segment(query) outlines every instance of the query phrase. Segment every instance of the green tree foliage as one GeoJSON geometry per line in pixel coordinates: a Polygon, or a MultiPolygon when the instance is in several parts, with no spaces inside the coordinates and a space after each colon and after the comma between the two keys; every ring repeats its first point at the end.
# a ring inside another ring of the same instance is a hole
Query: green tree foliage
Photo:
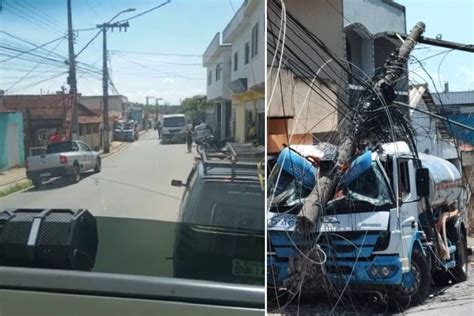
{"type": "Polygon", "coordinates": [[[207,97],[204,95],[196,95],[194,96],[189,98],[185,98],[181,103],[181,108],[182,112],[186,114],[187,117],[194,121],[198,118],[199,115],[205,113],[206,109],[211,104],[207,102],[207,97]]]}

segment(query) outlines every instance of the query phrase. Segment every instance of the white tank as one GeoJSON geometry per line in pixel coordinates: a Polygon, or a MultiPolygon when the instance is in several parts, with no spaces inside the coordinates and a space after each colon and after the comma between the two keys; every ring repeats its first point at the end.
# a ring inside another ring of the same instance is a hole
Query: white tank
{"type": "Polygon", "coordinates": [[[433,209],[444,204],[450,205],[457,201],[462,191],[462,186],[461,175],[458,169],[453,164],[448,161],[433,155],[421,154],[420,152],[419,156],[423,167],[429,169],[430,177],[430,195],[429,199],[433,209]]]}

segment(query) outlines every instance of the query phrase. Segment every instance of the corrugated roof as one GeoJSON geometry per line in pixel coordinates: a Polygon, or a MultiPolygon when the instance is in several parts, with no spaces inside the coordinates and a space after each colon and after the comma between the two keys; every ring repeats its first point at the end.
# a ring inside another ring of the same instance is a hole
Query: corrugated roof
{"type": "Polygon", "coordinates": [[[439,96],[435,93],[432,94],[434,100],[437,105],[474,105],[474,91],[464,91],[460,92],[450,92],[444,93],[446,92],[439,93],[439,96]]]}

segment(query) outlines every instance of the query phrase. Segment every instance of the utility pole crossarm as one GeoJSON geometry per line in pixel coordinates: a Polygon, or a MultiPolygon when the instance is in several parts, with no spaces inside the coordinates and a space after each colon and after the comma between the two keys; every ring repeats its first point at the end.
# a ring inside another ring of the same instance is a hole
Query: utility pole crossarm
{"type": "MultiPolygon", "coordinates": [[[[436,39],[421,36],[418,40],[419,43],[440,47],[467,52],[474,53],[474,44],[464,44],[448,41],[436,39]]],[[[399,35],[402,39],[406,39],[409,35],[401,33],[389,32],[378,33],[376,37],[386,37],[399,39],[399,35]]]]}

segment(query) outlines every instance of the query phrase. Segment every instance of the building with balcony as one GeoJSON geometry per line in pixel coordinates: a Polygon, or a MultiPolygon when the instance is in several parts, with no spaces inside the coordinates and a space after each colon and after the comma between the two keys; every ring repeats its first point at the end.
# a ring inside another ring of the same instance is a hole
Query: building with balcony
{"type": "Polygon", "coordinates": [[[249,133],[251,126],[255,126],[257,142],[264,145],[265,125],[265,65],[264,61],[265,55],[265,1],[257,0],[246,0],[223,31],[221,40],[218,32],[204,54],[203,63],[207,70],[208,79],[207,84],[207,98],[215,104],[221,104],[213,107],[217,128],[221,136],[231,136],[238,142],[250,142],[249,133]]]}

